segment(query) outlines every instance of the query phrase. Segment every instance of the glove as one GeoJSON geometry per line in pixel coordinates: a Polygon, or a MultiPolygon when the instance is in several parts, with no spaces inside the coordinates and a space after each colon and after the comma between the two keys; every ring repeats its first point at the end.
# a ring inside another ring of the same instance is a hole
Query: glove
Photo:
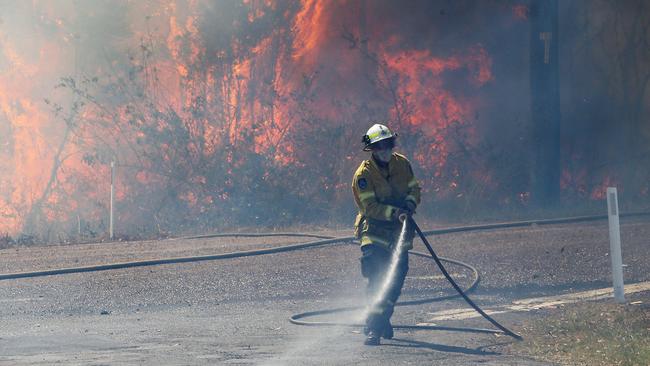
{"type": "Polygon", "coordinates": [[[406,210],[411,214],[415,213],[416,205],[415,203],[409,200],[410,201],[406,201],[405,207],[406,205],[406,210]]]}
{"type": "Polygon", "coordinates": [[[398,221],[403,222],[406,218],[407,216],[411,214],[411,212],[405,209],[401,208],[398,208],[393,211],[392,219],[395,221],[398,221]]]}

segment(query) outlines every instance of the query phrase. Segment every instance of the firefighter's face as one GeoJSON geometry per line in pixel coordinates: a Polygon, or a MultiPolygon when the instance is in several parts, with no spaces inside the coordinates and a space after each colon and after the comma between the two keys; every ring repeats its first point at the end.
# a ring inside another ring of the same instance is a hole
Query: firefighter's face
{"type": "Polygon", "coordinates": [[[393,148],[391,147],[386,146],[381,149],[373,149],[372,151],[372,155],[374,155],[376,159],[382,162],[383,163],[388,163],[390,160],[390,158],[393,154],[393,148]]]}
{"type": "Polygon", "coordinates": [[[386,149],[378,150],[374,150],[373,153],[376,159],[384,163],[388,163],[390,160],[392,155],[392,151],[391,147],[386,149]]]}
{"type": "Polygon", "coordinates": [[[392,150],[394,146],[394,142],[391,138],[387,140],[383,140],[378,142],[374,144],[373,149],[372,147],[373,154],[377,160],[384,163],[388,163],[392,155],[392,150]]]}

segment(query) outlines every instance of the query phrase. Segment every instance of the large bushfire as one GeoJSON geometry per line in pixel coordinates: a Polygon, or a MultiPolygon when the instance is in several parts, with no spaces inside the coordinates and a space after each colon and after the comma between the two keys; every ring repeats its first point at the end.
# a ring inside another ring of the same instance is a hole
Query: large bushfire
{"type": "MultiPolygon", "coordinates": [[[[497,41],[505,35],[515,41],[527,26],[526,6],[516,1],[495,5],[476,5],[422,2],[407,6],[393,1],[289,1],[249,0],[222,2],[194,1],[103,2],[37,1],[1,6],[0,58],[0,233],[51,235],[96,235],[105,231],[111,161],[117,161],[117,222],[123,233],[147,233],[235,225],[282,225],[296,220],[331,220],[349,212],[349,177],[359,160],[359,138],[372,122],[387,121],[401,133],[400,148],[413,157],[426,191],[435,199],[489,200],[505,203],[527,195],[527,178],[499,177],[501,153],[486,154],[481,150],[493,140],[484,138],[491,122],[503,112],[503,104],[493,102],[495,95],[517,88],[522,70],[500,81],[501,61],[512,59],[513,48],[502,49],[497,41]],[[458,20],[496,31],[489,37],[463,33],[458,20]],[[492,16],[492,25],[475,19],[482,12],[492,16]]],[[[517,106],[505,108],[525,120],[526,99],[518,99],[517,106]]],[[[519,141],[526,128],[504,133],[512,141],[519,141]]],[[[563,185],[579,176],[565,169],[563,185]]],[[[524,162],[513,163],[511,171],[518,170],[524,162]]]]}

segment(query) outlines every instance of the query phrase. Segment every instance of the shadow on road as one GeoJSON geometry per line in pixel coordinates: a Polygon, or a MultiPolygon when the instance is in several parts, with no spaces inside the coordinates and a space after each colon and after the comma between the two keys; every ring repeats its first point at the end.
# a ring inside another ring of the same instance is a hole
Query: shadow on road
{"type": "Polygon", "coordinates": [[[392,341],[395,342],[401,342],[399,343],[382,343],[383,346],[401,347],[416,348],[425,348],[437,351],[451,353],[458,353],[472,355],[480,355],[484,356],[495,355],[500,355],[500,353],[462,347],[445,345],[425,342],[406,339],[393,338],[392,341]]]}

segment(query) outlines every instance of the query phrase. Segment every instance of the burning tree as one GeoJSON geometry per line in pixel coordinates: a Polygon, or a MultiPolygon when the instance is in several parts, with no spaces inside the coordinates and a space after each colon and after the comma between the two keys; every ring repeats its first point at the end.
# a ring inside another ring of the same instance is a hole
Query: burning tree
{"type": "MultiPolygon", "coordinates": [[[[131,235],[213,229],[217,227],[286,225],[297,222],[349,222],[354,211],[349,192],[350,176],[360,161],[360,137],[373,122],[386,121],[400,132],[399,147],[411,157],[426,194],[422,214],[443,216],[451,211],[469,212],[485,205],[524,208],[529,205],[532,134],[528,77],[528,5],[517,2],[485,3],[449,1],[404,3],[386,1],[293,2],[248,0],[227,2],[190,1],[133,3],[88,2],[75,7],[68,3],[38,2],[12,10],[19,15],[40,14],[35,44],[19,48],[9,33],[3,39],[5,73],[0,98],[4,118],[0,124],[0,170],[12,173],[0,179],[0,213],[5,218],[0,231],[47,233],[49,227],[63,233],[105,231],[110,161],[118,163],[117,207],[119,232],[131,235]],[[35,155],[27,150],[47,143],[55,146],[35,155]],[[46,96],[35,92],[55,83],[60,87],[46,96]],[[42,56],[30,60],[24,54],[47,54],[47,68],[42,56]],[[47,137],[29,138],[34,131],[48,131],[47,137]],[[73,67],[63,67],[73,54],[73,67]]],[[[572,191],[565,178],[576,179],[583,166],[573,167],[563,159],[563,193],[572,191]]]]}

